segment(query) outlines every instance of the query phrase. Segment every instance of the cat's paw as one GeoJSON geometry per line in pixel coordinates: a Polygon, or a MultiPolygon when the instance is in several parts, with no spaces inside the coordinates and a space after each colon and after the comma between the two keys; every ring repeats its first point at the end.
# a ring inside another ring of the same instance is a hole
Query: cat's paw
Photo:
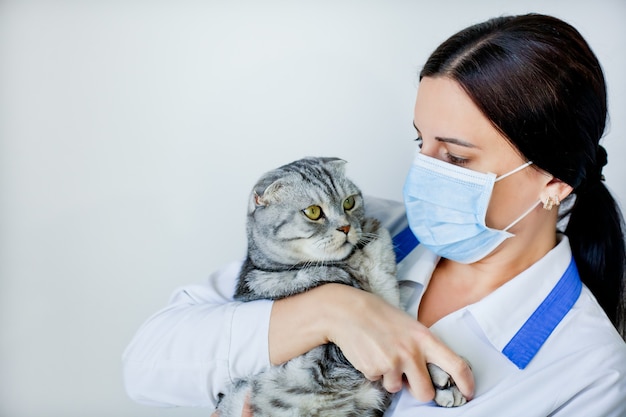
{"type": "Polygon", "coordinates": [[[372,234],[374,235],[370,237],[374,237],[379,231],[381,227],[381,225],[380,221],[374,218],[368,217],[369,218],[364,218],[361,225],[362,231],[365,234],[372,234]]]}
{"type": "Polygon", "coordinates": [[[467,401],[455,384],[451,377],[447,373],[437,366],[429,363],[427,366],[436,392],[434,400],[439,406],[446,407],[456,407],[465,404],[467,401]]]}

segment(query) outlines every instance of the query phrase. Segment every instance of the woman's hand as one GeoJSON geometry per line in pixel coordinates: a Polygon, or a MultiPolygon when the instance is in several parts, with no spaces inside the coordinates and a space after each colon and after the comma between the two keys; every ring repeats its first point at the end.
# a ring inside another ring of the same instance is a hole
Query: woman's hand
{"type": "MultiPolygon", "coordinates": [[[[247,396],[244,405],[242,412],[241,417],[253,417],[253,414],[251,409],[249,405],[249,396],[247,396]]],[[[220,417],[218,411],[216,411],[210,416],[213,417],[220,417]]]]}
{"type": "MultiPolygon", "coordinates": [[[[244,407],[241,417],[253,417],[252,411],[250,409],[247,405],[245,406],[244,407]]],[[[213,417],[220,417],[219,413],[216,411],[210,416],[213,417]]]]}
{"type": "Polygon", "coordinates": [[[473,376],[467,363],[442,343],[423,325],[403,311],[388,304],[378,297],[350,287],[339,285],[330,291],[329,297],[336,297],[333,310],[328,312],[333,317],[328,317],[329,329],[328,340],[338,345],[348,360],[370,380],[382,379],[384,387],[390,392],[398,392],[405,381],[412,395],[420,401],[431,401],[435,393],[427,368],[426,363],[434,363],[450,374],[459,389],[467,399],[472,399],[474,388],[473,376]]]}
{"type": "Polygon", "coordinates": [[[467,363],[443,344],[423,325],[403,311],[390,305],[375,295],[342,284],[327,284],[310,291],[275,303],[270,324],[270,357],[273,363],[280,363],[299,355],[322,343],[332,342],[339,346],[348,360],[370,380],[382,379],[384,387],[390,392],[398,392],[406,382],[412,395],[420,401],[431,401],[435,394],[426,364],[434,363],[450,374],[459,389],[468,400],[473,397],[474,385],[472,373],[467,363]]]}

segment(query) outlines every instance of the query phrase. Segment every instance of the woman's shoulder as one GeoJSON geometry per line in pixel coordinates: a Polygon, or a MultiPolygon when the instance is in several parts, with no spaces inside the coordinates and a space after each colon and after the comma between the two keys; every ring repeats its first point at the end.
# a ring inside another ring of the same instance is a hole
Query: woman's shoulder
{"type": "Polygon", "coordinates": [[[555,330],[555,339],[559,341],[559,355],[562,357],[568,354],[581,359],[590,367],[600,366],[621,371],[622,379],[626,380],[626,344],[602,309],[589,289],[583,286],[580,296],[569,313],[555,330]]]}

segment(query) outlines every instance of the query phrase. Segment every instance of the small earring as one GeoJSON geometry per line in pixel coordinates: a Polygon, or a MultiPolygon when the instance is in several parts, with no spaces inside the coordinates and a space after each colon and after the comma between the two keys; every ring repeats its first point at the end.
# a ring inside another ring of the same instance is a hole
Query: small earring
{"type": "Polygon", "coordinates": [[[554,195],[555,196],[547,197],[545,200],[543,204],[543,208],[548,211],[552,210],[552,208],[556,206],[558,207],[560,204],[560,200],[558,196],[554,195]]]}
{"type": "Polygon", "coordinates": [[[543,209],[550,211],[551,210],[553,206],[553,202],[551,197],[546,197],[545,201],[543,203],[543,209]]]}

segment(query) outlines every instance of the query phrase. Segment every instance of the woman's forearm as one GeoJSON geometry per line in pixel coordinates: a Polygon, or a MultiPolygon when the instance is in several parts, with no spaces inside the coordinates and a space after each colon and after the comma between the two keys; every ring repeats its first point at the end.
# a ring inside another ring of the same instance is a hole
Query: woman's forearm
{"type": "Polygon", "coordinates": [[[348,288],[344,285],[336,284],[328,284],[313,289],[304,293],[296,295],[274,302],[270,318],[269,335],[269,351],[271,363],[275,365],[282,363],[307,352],[315,347],[328,343],[328,328],[329,317],[333,315],[332,308],[333,298],[341,298],[345,292],[343,287],[348,288]],[[330,298],[334,290],[334,296],[330,298]]]}

